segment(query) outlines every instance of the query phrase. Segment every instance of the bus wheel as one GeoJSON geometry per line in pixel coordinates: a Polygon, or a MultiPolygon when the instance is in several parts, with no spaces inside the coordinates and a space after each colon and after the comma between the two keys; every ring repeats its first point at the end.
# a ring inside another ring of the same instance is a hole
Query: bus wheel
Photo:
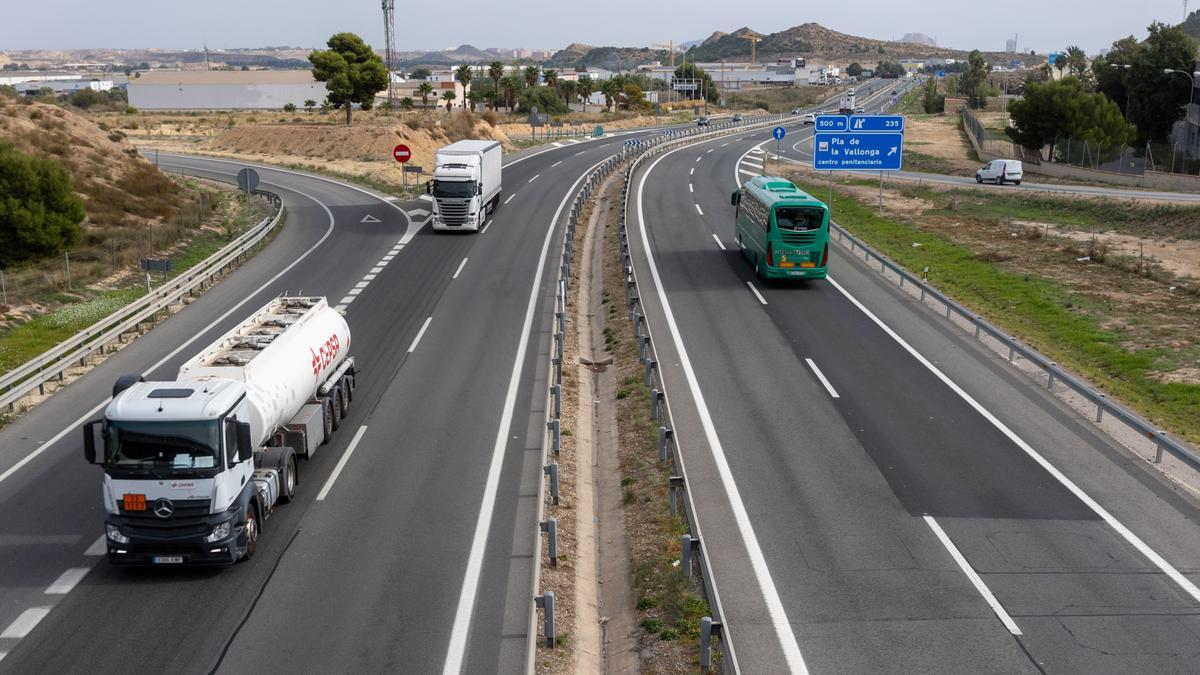
{"type": "Polygon", "coordinates": [[[757,252],[754,255],[754,270],[756,277],[760,279],[763,278],[760,261],[757,252]]]}

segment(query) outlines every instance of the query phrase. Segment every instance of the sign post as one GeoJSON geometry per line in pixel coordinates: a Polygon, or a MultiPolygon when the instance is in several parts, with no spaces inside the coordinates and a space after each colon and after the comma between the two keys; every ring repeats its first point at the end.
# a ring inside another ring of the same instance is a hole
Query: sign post
{"type": "Polygon", "coordinates": [[[245,192],[246,198],[246,203],[247,225],[251,225],[250,196],[253,190],[256,189],[260,181],[258,173],[254,169],[248,168],[243,168],[238,172],[237,177],[239,188],[245,192]]]}
{"type": "Polygon", "coordinates": [[[402,184],[403,188],[407,189],[407,173],[403,171],[403,165],[410,160],[412,154],[410,148],[404,144],[397,144],[393,150],[393,157],[395,161],[401,164],[402,174],[402,184]]]}
{"type": "Polygon", "coordinates": [[[777,146],[776,159],[778,160],[780,156],[780,144],[786,133],[786,130],[781,126],[773,128],[772,135],[777,142],[777,146]]]}

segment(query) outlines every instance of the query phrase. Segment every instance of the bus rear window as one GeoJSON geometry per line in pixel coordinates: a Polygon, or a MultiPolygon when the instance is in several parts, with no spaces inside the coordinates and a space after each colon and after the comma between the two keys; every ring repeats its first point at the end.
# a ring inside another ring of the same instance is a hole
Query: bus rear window
{"type": "Polygon", "coordinates": [[[778,207],[774,210],[778,229],[799,232],[819,229],[823,223],[824,213],[823,209],[811,207],[778,207]]]}

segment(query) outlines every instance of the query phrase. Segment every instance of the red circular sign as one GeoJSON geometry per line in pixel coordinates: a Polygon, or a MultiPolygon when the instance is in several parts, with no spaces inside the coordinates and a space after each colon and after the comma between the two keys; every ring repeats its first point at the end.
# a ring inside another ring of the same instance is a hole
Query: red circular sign
{"type": "Polygon", "coordinates": [[[409,147],[403,144],[400,144],[394,147],[393,154],[394,158],[397,162],[406,163],[411,157],[411,151],[409,147]]]}

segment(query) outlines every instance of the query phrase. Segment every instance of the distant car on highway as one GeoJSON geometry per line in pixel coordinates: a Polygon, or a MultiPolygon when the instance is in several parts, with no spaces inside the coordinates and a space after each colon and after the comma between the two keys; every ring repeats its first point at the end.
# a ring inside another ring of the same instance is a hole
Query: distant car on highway
{"type": "Polygon", "coordinates": [[[1023,178],[1023,163],[1018,160],[993,160],[976,171],[976,180],[978,184],[987,181],[995,182],[998,186],[1008,182],[1019,186],[1023,178]]]}
{"type": "Polygon", "coordinates": [[[865,114],[866,110],[865,111],[865,107],[860,106],[855,109],[855,113],[858,114],[865,114]]]}
{"type": "Polygon", "coordinates": [[[805,114],[803,123],[806,125],[815,125],[816,115],[812,113],[807,113],[809,114],[805,114]]]}
{"type": "Polygon", "coordinates": [[[744,120],[742,114],[738,113],[733,115],[732,120],[733,123],[740,123],[744,120]]]}
{"type": "Polygon", "coordinates": [[[697,127],[702,126],[706,127],[709,126],[709,118],[706,116],[702,116],[697,119],[697,127]]]}
{"type": "Polygon", "coordinates": [[[791,111],[791,115],[799,115],[802,109],[798,108],[793,108],[791,111]]]}

